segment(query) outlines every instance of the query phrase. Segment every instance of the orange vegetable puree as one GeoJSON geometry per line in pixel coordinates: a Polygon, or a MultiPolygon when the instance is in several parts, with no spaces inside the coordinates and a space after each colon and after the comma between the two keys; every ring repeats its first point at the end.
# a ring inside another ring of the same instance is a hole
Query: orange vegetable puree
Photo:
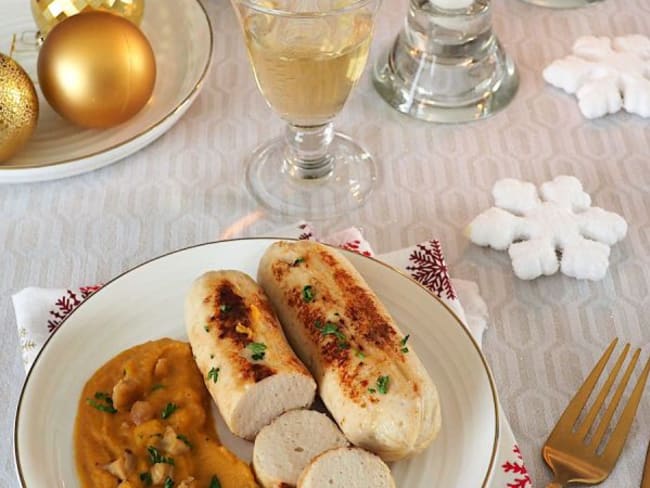
{"type": "Polygon", "coordinates": [[[204,384],[204,380],[193,359],[189,344],[169,339],[161,339],[139,345],[122,352],[98,369],[85,385],[78,406],[75,427],[75,452],[78,474],[83,488],[137,488],[151,486],[169,488],[253,488],[258,486],[249,466],[220,444],[211,413],[211,400],[204,384]]]}

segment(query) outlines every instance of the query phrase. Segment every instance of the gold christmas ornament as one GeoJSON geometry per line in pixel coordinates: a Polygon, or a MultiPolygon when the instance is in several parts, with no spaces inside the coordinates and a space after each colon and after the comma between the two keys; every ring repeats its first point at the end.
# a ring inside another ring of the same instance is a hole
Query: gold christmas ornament
{"type": "Polygon", "coordinates": [[[144,0],[31,0],[32,14],[43,38],[48,34],[53,27],[67,18],[82,13],[90,11],[106,11],[123,17],[135,24],[139,26],[144,10],[144,0]]]}
{"type": "Polygon", "coordinates": [[[38,78],[43,95],[55,111],[68,120],[82,127],[106,128],[122,123],[135,115],[148,101],[153,91],[156,75],[156,68],[153,50],[146,37],[135,25],[123,18],[106,12],[89,12],[70,17],[53,28],[41,47],[38,60],[38,78]]]}
{"type": "Polygon", "coordinates": [[[39,108],[38,98],[32,81],[23,69],[11,58],[0,53],[0,163],[6,161],[19,151],[33,133],[37,123],[39,108]]]}

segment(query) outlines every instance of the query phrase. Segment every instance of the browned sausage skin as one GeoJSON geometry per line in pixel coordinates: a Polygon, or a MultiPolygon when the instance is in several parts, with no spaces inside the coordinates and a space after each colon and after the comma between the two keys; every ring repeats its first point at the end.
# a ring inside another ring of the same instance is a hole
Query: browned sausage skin
{"type": "Polygon", "coordinates": [[[388,461],[397,460],[421,451],[433,440],[440,428],[440,408],[436,388],[414,351],[406,346],[408,338],[401,332],[388,312],[353,266],[334,249],[310,241],[282,242],[272,244],[262,257],[258,271],[258,279],[278,313],[290,343],[316,379],[322,399],[349,440],[355,444],[375,452],[388,461]]]}

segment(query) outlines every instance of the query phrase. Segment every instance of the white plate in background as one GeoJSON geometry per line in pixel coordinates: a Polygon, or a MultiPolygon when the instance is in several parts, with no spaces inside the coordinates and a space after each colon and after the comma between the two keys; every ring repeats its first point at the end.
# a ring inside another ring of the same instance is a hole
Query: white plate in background
{"type": "MultiPolygon", "coordinates": [[[[18,42],[18,48],[13,57],[29,74],[36,86],[40,104],[40,112],[37,128],[25,147],[9,160],[0,164],[0,183],[21,183],[57,179],[84,173],[118,161],[148,145],[172,127],[188,109],[199,93],[210,67],[213,35],[207,14],[198,0],[183,0],[181,9],[177,0],[157,0],[146,3],[141,28],[151,43],[156,59],[157,77],[152,97],[145,107],[131,119],[120,125],[107,129],[86,129],[75,126],[63,119],[47,104],[38,87],[36,73],[37,49],[28,47],[24,42],[18,42]]],[[[0,15],[0,51],[7,53],[14,33],[18,37],[33,38],[36,27],[32,18],[28,0],[22,0],[9,7],[3,4],[2,11],[11,10],[12,15],[0,15]]]]}

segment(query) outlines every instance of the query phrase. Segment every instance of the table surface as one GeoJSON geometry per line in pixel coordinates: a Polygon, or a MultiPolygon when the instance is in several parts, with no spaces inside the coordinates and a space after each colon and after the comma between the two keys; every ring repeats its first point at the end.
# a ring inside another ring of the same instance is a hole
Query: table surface
{"type": "MultiPolygon", "coordinates": [[[[521,87],[512,105],[489,120],[453,127],[419,122],[392,111],[373,90],[367,73],[337,120],[337,127],[359,140],[376,156],[382,174],[379,189],[364,208],[340,219],[318,223],[325,230],[357,224],[380,253],[435,236],[442,240],[453,276],[477,281],[490,310],[490,324],[483,347],[495,377],[500,397],[535,483],[541,487],[551,478],[538,452],[567,402],[613,335],[643,347],[647,358],[650,341],[650,122],[623,112],[594,122],[583,119],[573,98],[545,84],[540,73],[549,62],[566,54],[578,35],[650,34],[650,3],[646,0],[609,0],[589,8],[566,11],[545,10],[516,0],[497,0],[494,5],[494,29],[520,70],[521,87]],[[626,239],[612,248],[610,271],[602,282],[584,282],[557,275],[526,282],[514,278],[507,254],[471,245],[462,230],[474,215],[491,205],[490,189],[497,178],[515,177],[541,183],[561,174],[573,174],[581,180],[597,205],[623,215],[630,225],[626,239]]],[[[89,174],[60,181],[0,187],[0,323],[2,338],[0,346],[0,439],[0,487],[16,486],[11,449],[12,420],[24,374],[10,295],[28,285],[60,287],[101,282],[149,258],[183,246],[224,237],[269,232],[288,220],[261,214],[243,186],[242,160],[255,146],[283,130],[256,90],[233,12],[226,0],[204,0],[215,30],[214,66],[200,96],[181,121],[152,145],[121,162],[89,174]]],[[[650,434],[650,395],[646,393],[619,464],[603,487],[631,487],[640,485],[643,458],[650,434]]],[[[370,60],[378,59],[404,21],[406,0],[384,0],[370,60]]],[[[0,1],[0,20],[26,7],[27,0],[0,1]]]]}

